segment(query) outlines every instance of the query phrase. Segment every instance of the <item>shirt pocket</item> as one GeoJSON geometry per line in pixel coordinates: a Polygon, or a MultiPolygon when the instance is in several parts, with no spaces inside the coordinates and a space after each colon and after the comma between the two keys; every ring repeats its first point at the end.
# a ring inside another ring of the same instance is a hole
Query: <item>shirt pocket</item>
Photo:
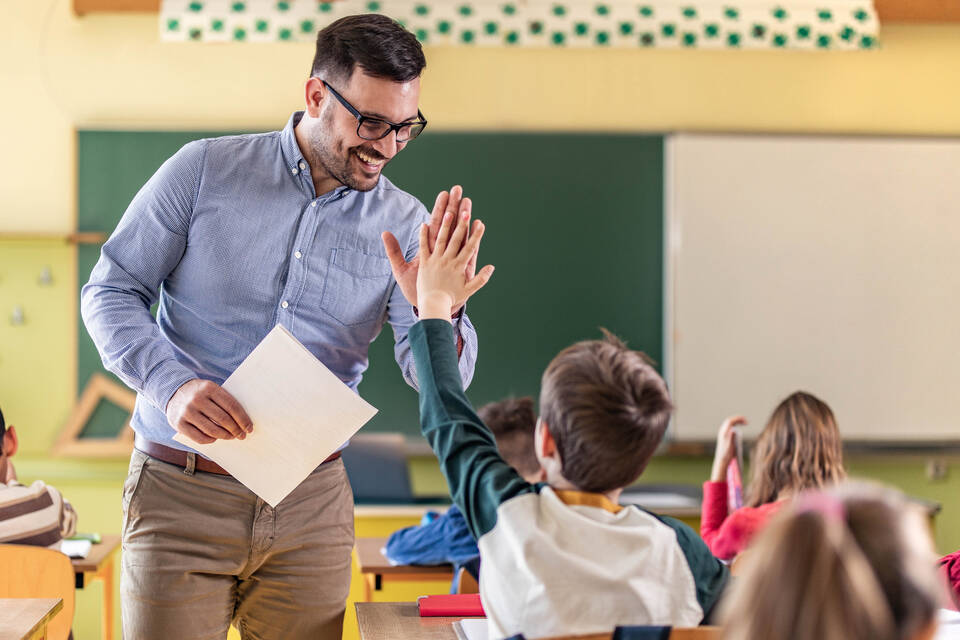
{"type": "Polygon", "coordinates": [[[386,257],[343,248],[331,249],[329,266],[320,305],[323,310],[343,325],[350,326],[367,323],[380,318],[383,314],[393,277],[389,261],[386,257]]]}

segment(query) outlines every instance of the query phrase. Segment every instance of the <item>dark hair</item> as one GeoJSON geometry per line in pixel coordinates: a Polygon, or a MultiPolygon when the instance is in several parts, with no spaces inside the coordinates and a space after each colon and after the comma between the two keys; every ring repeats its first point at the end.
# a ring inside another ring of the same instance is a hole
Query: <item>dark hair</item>
{"type": "Polygon", "coordinates": [[[346,81],[351,77],[356,66],[360,67],[366,74],[404,83],[420,76],[427,63],[420,44],[416,37],[391,18],[377,14],[364,14],[343,17],[318,31],[315,52],[310,75],[326,80],[346,81]]]}
{"type": "Polygon", "coordinates": [[[519,398],[511,398],[487,404],[478,409],[478,414],[495,437],[498,449],[505,460],[509,464],[522,475],[534,474],[541,468],[535,452],[534,437],[536,422],[533,399],[527,396],[519,398]]]}
{"type": "Polygon", "coordinates": [[[540,399],[540,413],[558,447],[564,478],[582,491],[605,492],[629,485],[641,474],[663,437],[673,408],[666,385],[644,354],[628,349],[625,344],[605,330],[605,339],[577,343],[563,350],[551,361],[543,375],[540,399]]]}
{"type": "Polygon", "coordinates": [[[5,434],[6,430],[5,421],[1,410],[0,412],[0,438],[3,438],[5,434]]]}

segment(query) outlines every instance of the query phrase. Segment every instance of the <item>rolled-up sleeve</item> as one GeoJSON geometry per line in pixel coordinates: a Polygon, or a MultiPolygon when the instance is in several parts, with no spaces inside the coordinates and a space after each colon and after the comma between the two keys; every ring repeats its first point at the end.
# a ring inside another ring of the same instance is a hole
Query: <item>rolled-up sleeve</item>
{"type": "Polygon", "coordinates": [[[162,283],[179,263],[185,250],[188,230],[201,180],[205,146],[203,141],[189,143],[163,164],[133,199],[114,232],[102,248],[101,255],[81,293],[81,314],[88,331],[100,353],[104,367],[115,374],[157,408],[164,412],[168,400],[183,383],[198,376],[176,358],[174,348],[162,334],[149,308],[157,301],[162,283]]]}

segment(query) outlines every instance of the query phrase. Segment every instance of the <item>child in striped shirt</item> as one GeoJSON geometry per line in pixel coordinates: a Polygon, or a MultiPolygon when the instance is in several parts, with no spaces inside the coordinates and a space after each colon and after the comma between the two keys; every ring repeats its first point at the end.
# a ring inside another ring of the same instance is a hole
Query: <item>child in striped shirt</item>
{"type": "Polygon", "coordinates": [[[41,481],[36,481],[28,487],[19,483],[11,458],[18,448],[18,439],[13,425],[6,426],[2,412],[0,412],[0,543],[44,546],[58,549],[63,538],[73,535],[76,529],[76,515],[72,507],[55,488],[46,485],[41,481]]]}

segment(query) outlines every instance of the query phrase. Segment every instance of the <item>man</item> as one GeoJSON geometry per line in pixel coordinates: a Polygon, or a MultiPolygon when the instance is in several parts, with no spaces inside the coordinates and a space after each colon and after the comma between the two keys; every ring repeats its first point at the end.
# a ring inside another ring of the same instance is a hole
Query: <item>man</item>
{"type": "MultiPolygon", "coordinates": [[[[293,114],[284,131],[195,141],[169,159],[137,195],[109,240],[82,293],[82,315],[106,366],[139,393],[132,423],[138,437],[124,491],[122,610],[126,638],[225,638],[231,619],[248,638],[339,638],[349,582],[353,529],[353,500],[341,461],[335,453],[274,510],[211,461],[172,440],[175,429],[199,443],[246,436],[254,426],[238,402],[219,386],[276,324],[281,323],[342,380],[355,390],[368,363],[368,347],[387,320],[394,330],[396,359],[408,384],[417,385],[406,332],[415,321],[418,229],[428,219],[423,205],[380,175],[385,164],[416,137],[427,123],[417,107],[425,58],[415,37],[384,15],[344,17],[319,32],[311,76],[305,84],[305,111],[293,114]],[[159,300],[156,321],[148,309],[159,300]]],[[[463,383],[470,382],[477,353],[476,333],[461,308],[450,309],[463,383]]],[[[446,212],[469,218],[471,204],[458,187],[439,195],[431,219],[431,243],[446,212]]]]}
{"type": "Polygon", "coordinates": [[[38,480],[28,486],[22,485],[18,480],[15,468],[11,459],[18,449],[18,439],[14,425],[6,425],[2,412],[0,412],[0,484],[0,543],[44,546],[58,549],[63,538],[75,535],[77,518],[73,508],[62,496],[58,490],[38,480]]]}

